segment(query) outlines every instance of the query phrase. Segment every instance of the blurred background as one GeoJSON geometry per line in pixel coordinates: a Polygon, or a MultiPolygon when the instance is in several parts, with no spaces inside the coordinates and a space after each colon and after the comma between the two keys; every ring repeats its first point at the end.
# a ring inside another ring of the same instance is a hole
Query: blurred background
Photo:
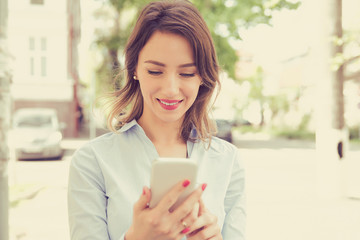
{"type": "MultiPolygon", "coordinates": [[[[243,157],[246,169],[248,205],[247,239],[313,239],[360,240],[360,107],[360,0],[191,0],[201,12],[211,31],[220,63],[222,87],[212,113],[218,125],[218,136],[238,146],[243,157]]],[[[115,75],[123,76],[124,59],[123,49],[140,10],[149,1],[143,0],[22,0],[18,1],[0,0],[0,239],[35,240],[69,239],[68,231],[66,199],[68,168],[72,153],[86,141],[106,132],[105,115],[96,99],[104,93],[123,86],[123,77],[114,82],[115,75]]]]}

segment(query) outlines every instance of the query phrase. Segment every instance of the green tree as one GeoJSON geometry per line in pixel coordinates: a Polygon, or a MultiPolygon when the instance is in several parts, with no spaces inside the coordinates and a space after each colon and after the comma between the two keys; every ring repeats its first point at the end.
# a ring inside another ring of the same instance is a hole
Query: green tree
{"type": "Polygon", "coordinates": [[[95,12],[95,17],[99,18],[105,21],[112,21],[112,26],[108,29],[96,29],[96,44],[102,52],[103,60],[96,70],[97,82],[97,89],[101,89],[101,87],[109,88],[113,87],[118,89],[120,86],[120,82],[114,82],[114,77],[118,72],[118,70],[122,69],[121,61],[119,61],[119,52],[123,51],[125,44],[130,33],[132,24],[135,19],[136,11],[146,1],[142,0],[109,0],[103,3],[103,7],[95,12]]]}
{"type": "Polygon", "coordinates": [[[360,84],[360,31],[349,30],[343,29],[343,34],[342,38],[336,38],[335,42],[339,45],[343,45],[343,53],[338,53],[333,59],[336,69],[343,64],[344,70],[344,80],[346,81],[351,80],[356,81],[360,84]]]}
{"type": "Polygon", "coordinates": [[[300,2],[293,3],[285,0],[193,0],[192,2],[198,7],[208,25],[213,37],[219,60],[220,66],[228,73],[231,78],[236,79],[235,74],[235,64],[238,60],[238,57],[231,44],[234,41],[241,40],[241,36],[239,34],[239,29],[252,27],[258,24],[271,24],[271,20],[274,12],[284,8],[289,9],[296,9],[300,4],[300,2]]]}

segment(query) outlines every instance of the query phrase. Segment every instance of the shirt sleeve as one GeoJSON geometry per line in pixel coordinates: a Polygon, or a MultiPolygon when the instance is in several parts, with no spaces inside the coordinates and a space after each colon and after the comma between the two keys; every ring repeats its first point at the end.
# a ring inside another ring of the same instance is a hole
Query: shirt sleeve
{"type": "Polygon", "coordinates": [[[233,162],[232,171],[229,184],[224,202],[226,214],[224,224],[222,230],[222,235],[224,240],[233,239],[241,240],[245,240],[246,217],[245,204],[246,199],[245,196],[245,175],[243,163],[240,157],[239,151],[237,149],[233,162]]]}
{"type": "Polygon", "coordinates": [[[103,175],[102,174],[95,155],[91,148],[91,144],[87,144],[75,153],[70,164],[68,191],[68,209],[69,223],[71,239],[78,240],[84,240],[88,239],[97,240],[103,240],[110,239],[107,226],[107,214],[106,209],[107,203],[107,199],[103,175]]]}

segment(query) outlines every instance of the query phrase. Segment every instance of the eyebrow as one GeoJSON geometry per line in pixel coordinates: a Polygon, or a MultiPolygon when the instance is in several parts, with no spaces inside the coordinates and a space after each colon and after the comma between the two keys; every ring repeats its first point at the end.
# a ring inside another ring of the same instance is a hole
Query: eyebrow
{"type": "MultiPolygon", "coordinates": [[[[144,62],[147,63],[148,63],[163,67],[167,66],[163,63],[156,61],[152,60],[148,60],[144,62]]],[[[195,63],[185,63],[187,64],[182,64],[178,66],[181,68],[183,68],[196,66],[195,63]]]]}

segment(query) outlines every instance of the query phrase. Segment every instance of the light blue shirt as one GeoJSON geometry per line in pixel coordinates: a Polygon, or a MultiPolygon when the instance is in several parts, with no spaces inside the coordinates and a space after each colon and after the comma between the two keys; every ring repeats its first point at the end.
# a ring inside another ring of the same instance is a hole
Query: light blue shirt
{"type": "MultiPolygon", "coordinates": [[[[118,240],[123,239],[132,222],[133,206],[141,195],[143,186],[149,186],[152,161],[159,157],[155,147],[135,120],[125,125],[116,133],[109,133],[92,140],[76,151],[71,161],[68,191],[68,205],[71,240],[103,240],[107,239],[118,240]]],[[[223,240],[244,240],[245,224],[245,210],[244,175],[243,161],[239,157],[238,149],[234,145],[213,136],[210,148],[207,149],[207,143],[187,141],[188,156],[198,163],[198,183],[207,183],[207,187],[202,196],[205,205],[211,213],[218,217],[218,223],[222,230],[223,240]]],[[[195,129],[191,134],[196,134],[195,129]]]]}

